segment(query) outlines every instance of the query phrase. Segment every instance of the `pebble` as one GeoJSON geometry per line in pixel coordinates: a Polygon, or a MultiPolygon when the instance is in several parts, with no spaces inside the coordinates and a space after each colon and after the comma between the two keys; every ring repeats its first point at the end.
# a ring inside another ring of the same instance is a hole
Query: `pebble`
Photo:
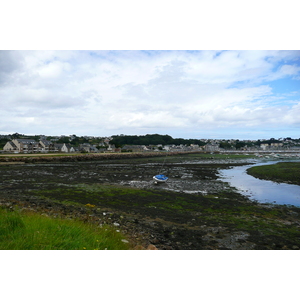
{"type": "Polygon", "coordinates": [[[158,250],[157,247],[152,244],[150,244],[147,249],[148,250],[158,250]]]}

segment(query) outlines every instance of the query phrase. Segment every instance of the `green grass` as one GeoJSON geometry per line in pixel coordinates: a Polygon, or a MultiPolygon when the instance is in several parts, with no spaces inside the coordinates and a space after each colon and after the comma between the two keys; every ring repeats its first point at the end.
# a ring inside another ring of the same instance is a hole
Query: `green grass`
{"type": "Polygon", "coordinates": [[[98,206],[98,204],[107,206],[121,205],[130,207],[134,206],[139,205],[139,199],[151,196],[156,196],[155,192],[135,188],[133,187],[125,187],[116,185],[94,184],[78,184],[74,185],[65,185],[62,187],[48,190],[44,189],[26,192],[31,195],[36,195],[42,199],[46,199],[55,202],[59,202],[65,204],[80,205],[84,204],[85,206],[87,203],[98,206]]]}
{"type": "Polygon", "coordinates": [[[247,172],[248,174],[258,178],[268,180],[272,180],[278,182],[285,182],[300,185],[300,163],[298,162],[286,162],[282,163],[279,163],[271,165],[259,166],[253,167],[248,169],[247,172]]]}
{"type": "MultiPolygon", "coordinates": [[[[221,154],[217,153],[209,154],[211,153],[194,153],[182,154],[182,153],[174,155],[174,153],[170,154],[166,153],[161,153],[160,152],[161,156],[135,158],[128,160],[126,160],[126,163],[135,164],[148,162],[159,163],[165,162],[166,164],[169,163],[174,163],[182,161],[187,162],[197,160],[209,160],[213,159],[216,160],[239,159],[245,159],[256,158],[256,156],[251,154],[250,155],[246,154],[229,154],[225,153],[221,154]]],[[[123,160],[119,160],[120,162],[123,160]]]]}
{"type": "Polygon", "coordinates": [[[206,153],[202,154],[190,154],[191,158],[193,156],[196,158],[201,158],[212,159],[210,158],[217,159],[244,159],[255,158],[255,155],[241,154],[232,154],[222,153],[223,154],[214,153],[212,154],[206,153]]]}
{"type": "Polygon", "coordinates": [[[9,211],[0,207],[0,249],[3,250],[105,250],[124,250],[129,249],[128,243],[124,242],[125,237],[114,229],[106,226],[101,228],[95,225],[82,222],[78,220],[56,219],[30,212],[29,213],[14,211],[9,211]]]}

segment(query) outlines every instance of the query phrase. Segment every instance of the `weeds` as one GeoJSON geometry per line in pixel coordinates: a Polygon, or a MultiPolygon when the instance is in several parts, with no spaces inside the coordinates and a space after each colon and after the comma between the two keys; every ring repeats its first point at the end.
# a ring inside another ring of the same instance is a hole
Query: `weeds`
{"type": "Polygon", "coordinates": [[[123,242],[124,236],[115,230],[107,226],[101,228],[98,226],[84,223],[78,220],[54,219],[34,213],[29,213],[13,211],[8,211],[4,209],[0,208],[0,249],[3,250],[105,250],[122,250],[129,249],[128,244],[123,242]]]}

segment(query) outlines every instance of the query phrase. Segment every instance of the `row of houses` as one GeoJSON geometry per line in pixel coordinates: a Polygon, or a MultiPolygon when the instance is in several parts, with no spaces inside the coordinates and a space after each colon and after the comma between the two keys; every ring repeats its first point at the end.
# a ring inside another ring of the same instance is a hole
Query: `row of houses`
{"type": "Polygon", "coordinates": [[[102,146],[92,145],[88,143],[80,144],[78,148],[68,143],[56,143],[52,141],[46,140],[42,140],[38,141],[38,142],[32,139],[14,139],[9,141],[4,145],[3,150],[4,152],[21,153],[38,153],[59,152],[63,152],[67,153],[76,152],[85,152],[89,153],[108,152],[117,152],[122,150],[120,149],[116,149],[114,145],[104,145],[102,146]]]}
{"type": "Polygon", "coordinates": [[[164,146],[160,144],[156,145],[148,145],[150,146],[142,145],[126,145],[121,148],[121,151],[143,152],[152,151],[168,151],[173,152],[192,151],[199,151],[204,148],[197,145],[189,145],[191,146],[183,145],[166,145],[164,146]]]}
{"type": "Polygon", "coordinates": [[[270,144],[266,143],[262,143],[260,146],[261,149],[264,150],[281,150],[284,145],[283,143],[272,143],[270,144]]]}
{"type": "Polygon", "coordinates": [[[73,146],[70,145],[65,143],[61,144],[54,143],[46,140],[42,140],[38,141],[38,142],[32,139],[14,139],[10,141],[9,141],[4,145],[3,150],[4,152],[23,153],[54,152],[74,152],[76,151],[73,146]]]}
{"type": "Polygon", "coordinates": [[[126,145],[121,148],[116,148],[115,146],[108,143],[101,145],[92,145],[88,143],[81,144],[79,147],[75,147],[70,144],[64,143],[60,144],[50,141],[43,139],[38,142],[32,139],[14,139],[9,141],[4,145],[3,150],[4,152],[23,153],[33,153],[62,152],[85,152],[89,153],[108,152],[122,152],[120,151],[129,152],[133,152],[162,151],[169,151],[173,152],[180,151],[198,151],[202,149],[197,145],[192,145],[188,146],[184,145],[169,145],[165,146],[161,145],[151,145],[147,146],[143,145],[126,145]]]}
{"type": "MultiPolygon", "coordinates": [[[[117,148],[113,145],[109,144],[109,142],[97,145],[92,145],[88,143],[79,145],[79,147],[75,147],[67,143],[60,144],[44,139],[38,141],[31,139],[13,139],[5,144],[3,148],[3,152],[24,153],[35,153],[42,152],[40,153],[55,152],[64,152],[68,153],[73,152],[85,152],[89,153],[108,152],[136,152],[159,151],[181,152],[184,151],[200,151],[213,152],[222,150],[217,142],[210,142],[204,146],[194,145],[186,146],[188,145],[151,145],[147,146],[143,145],[126,145],[121,148],[117,148]]],[[[256,150],[260,148],[262,150],[281,150],[283,147],[283,143],[273,143],[271,144],[263,143],[259,146],[253,148],[245,146],[239,150],[256,150]]]]}

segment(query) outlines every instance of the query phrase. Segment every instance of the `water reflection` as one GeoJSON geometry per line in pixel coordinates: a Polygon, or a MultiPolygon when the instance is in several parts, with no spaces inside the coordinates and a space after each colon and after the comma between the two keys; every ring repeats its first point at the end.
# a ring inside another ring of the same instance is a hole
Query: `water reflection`
{"type": "Polygon", "coordinates": [[[281,183],[277,183],[270,181],[265,180],[261,180],[247,174],[246,171],[249,167],[263,165],[274,164],[279,161],[270,161],[263,163],[258,163],[254,165],[250,165],[234,167],[232,169],[222,170],[219,172],[221,175],[221,180],[225,182],[229,182],[230,185],[238,189],[242,194],[247,196],[252,200],[256,200],[263,203],[271,203],[291,205],[300,206],[300,186],[296,185],[281,183]]]}

